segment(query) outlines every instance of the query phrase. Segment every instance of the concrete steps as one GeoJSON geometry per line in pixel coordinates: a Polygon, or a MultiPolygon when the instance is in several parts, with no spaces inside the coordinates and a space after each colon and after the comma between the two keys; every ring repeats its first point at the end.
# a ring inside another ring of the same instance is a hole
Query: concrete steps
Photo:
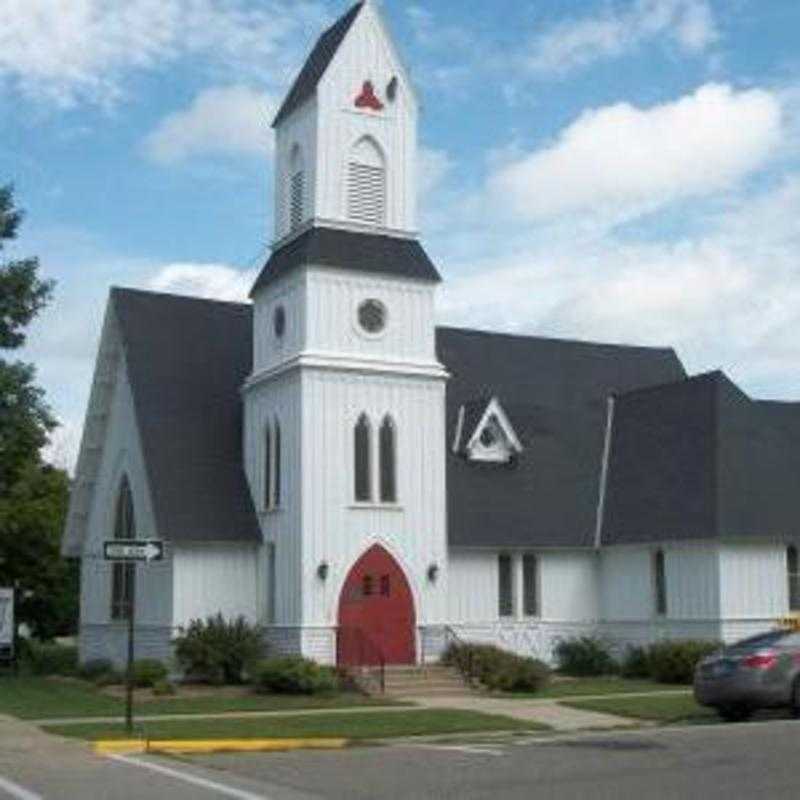
{"type": "Polygon", "coordinates": [[[458,671],[450,667],[436,664],[419,666],[387,666],[385,672],[385,694],[391,696],[400,698],[404,697],[469,696],[473,693],[458,671]]]}

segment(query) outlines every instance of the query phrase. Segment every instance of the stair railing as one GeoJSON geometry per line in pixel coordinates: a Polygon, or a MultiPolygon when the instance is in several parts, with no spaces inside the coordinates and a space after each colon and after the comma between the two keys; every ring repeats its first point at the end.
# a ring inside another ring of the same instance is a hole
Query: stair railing
{"type": "Polygon", "coordinates": [[[383,651],[366,632],[357,627],[338,627],[337,632],[337,662],[339,666],[352,668],[356,668],[363,673],[375,672],[380,693],[384,694],[386,683],[386,661],[383,651]]]}

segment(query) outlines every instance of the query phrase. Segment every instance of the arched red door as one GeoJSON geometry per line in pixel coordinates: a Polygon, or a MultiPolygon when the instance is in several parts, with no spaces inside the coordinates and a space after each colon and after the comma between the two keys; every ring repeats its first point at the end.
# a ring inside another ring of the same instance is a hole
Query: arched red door
{"type": "Polygon", "coordinates": [[[338,616],[339,633],[337,659],[340,665],[365,665],[378,663],[381,652],[386,664],[415,664],[415,614],[412,594],[404,572],[395,559],[381,546],[375,545],[362,555],[348,573],[340,596],[338,616]]]}

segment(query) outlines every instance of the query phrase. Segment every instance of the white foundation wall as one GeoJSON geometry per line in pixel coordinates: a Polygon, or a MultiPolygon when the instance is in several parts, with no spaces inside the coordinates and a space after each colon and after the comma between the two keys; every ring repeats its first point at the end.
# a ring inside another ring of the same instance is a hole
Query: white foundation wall
{"type": "Polygon", "coordinates": [[[258,621],[257,597],[258,593],[260,546],[246,546],[226,544],[175,545],[172,550],[174,602],[174,624],[176,628],[184,627],[192,620],[222,613],[225,618],[232,619],[242,616],[253,624],[258,621]]]}
{"type": "MultiPolygon", "coordinates": [[[[373,544],[379,543],[395,558],[407,576],[414,599],[417,625],[443,624],[447,611],[448,579],[445,525],[444,384],[441,379],[423,379],[384,374],[305,369],[302,377],[303,441],[303,538],[302,569],[304,625],[314,629],[336,626],[340,593],[346,575],[358,558],[373,544]],[[361,413],[366,413],[372,422],[373,486],[378,489],[377,434],[383,416],[390,413],[396,425],[397,504],[359,503],[354,502],[354,428],[361,413]],[[330,566],[325,581],[316,575],[322,561],[330,566]],[[432,563],[439,567],[435,582],[430,580],[426,572],[432,563]]],[[[313,634],[312,639],[319,641],[323,634],[313,634]]]]}
{"type": "MultiPolygon", "coordinates": [[[[127,645],[127,621],[111,620],[111,598],[112,564],[103,560],[103,541],[113,538],[117,499],[123,476],[127,476],[132,494],[137,534],[141,538],[159,538],[151,502],[147,478],[124,359],[120,357],[117,363],[107,425],[93,495],[81,557],[80,635],[79,640],[81,660],[108,658],[118,664],[124,663],[127,645]]],[[[165,657],[169,654],[172,619],[172,564],[168,546],[165,561],[136,566],[136,621],[142,632],[136,647],[137,656],[165,657]]]]}

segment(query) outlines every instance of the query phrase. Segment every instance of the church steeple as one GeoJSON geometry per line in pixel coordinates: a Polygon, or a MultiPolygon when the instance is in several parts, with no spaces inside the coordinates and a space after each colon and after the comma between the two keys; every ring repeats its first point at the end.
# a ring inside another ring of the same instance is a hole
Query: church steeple
{"type": "Polygon", "coordinates": [[[273,124],[276,136],[275,203],[275,244],[279,247],[313,226],[409,238],[416,234],[416,164],[418,107],[415,93],[377,7],[369,0],[357,4],[322,34],[279,109],[273,124]]]}

